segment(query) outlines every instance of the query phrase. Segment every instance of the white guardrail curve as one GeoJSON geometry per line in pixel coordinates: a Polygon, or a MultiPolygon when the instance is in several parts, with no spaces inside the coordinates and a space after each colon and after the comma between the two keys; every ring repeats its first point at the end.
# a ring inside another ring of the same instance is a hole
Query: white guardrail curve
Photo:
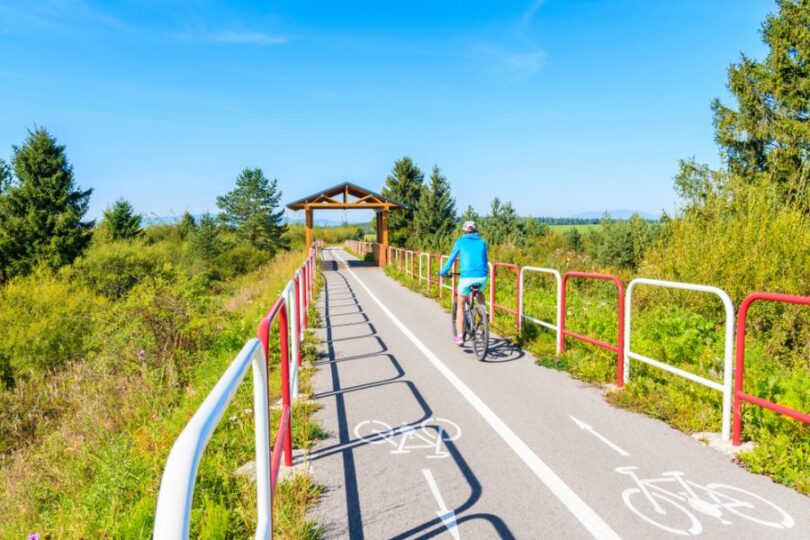
{"type": "Polygon", "coordinates": [[[175,442],[165,465],[158,498],[153,537],[157,540],[172,540],[188,538],[189,534],[192,503],[197,472],[203,452],[219,422],[250,367],[253,367],[257,492],[258,514],[256,539],[270,539],[272,533],[270,483],[270,446],[268,376],[263,348],[259,339],[253,338],[246,343],[214,387],[175,442]]]}
{"type": "Polygon", "coordinates": [[[694,284],[642,278],[638,278],[630,281],[625,294],[625,326],[624,347],[625,361],[623,378],[625,383],[629,380],[631,359],[645,363],[718,391],[722,393],[722,439],[726,441],[730,440],[731,420],[731,403],[733,395],[732,383],[733,375],[733,353],[734,347],[735,313],[733,304],[728,294],[718,287],[694,284]],[[724,351],[722,384],[712,380],[633,352],[631,348],[632,294],[635,286],[639,284],[713,294],[720,298],[724,306],[726,318],[725,323],[724,351]]]}

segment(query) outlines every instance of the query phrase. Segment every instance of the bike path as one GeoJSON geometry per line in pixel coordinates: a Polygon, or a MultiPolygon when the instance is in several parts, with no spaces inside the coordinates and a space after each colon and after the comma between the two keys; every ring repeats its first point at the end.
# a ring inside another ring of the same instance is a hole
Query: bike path
{"type": "MultiPolygon", "coordinates": [[[[318,415],[331,437],[314,448],[311,457],[315,479],[328,489],[314,516],[327,526],[327,538],[404,538],[432,536],[479,538],[669,538],[682,535],[712,538],[810,538],[810,499],[761,477],[746,472],[721,455],[662,423],[606,404],[600,391],[558,372],[535,366],[533,358],[493,337],[494,357],[482,363],[449,340],[449,316],[440,306],[389,279],[379,268],[335,265],[339,268],[324,272],[327,285],[321,302],[326,355],[315,378],[315,398],[325,407],[318,415]],[[662,480],[640,484],[632,477],[662,480]],[[435,437],[441,427],[446,430],[443,439],[435,437]]],[[[325,250],[324,260],[352,260],[343,250],[325,250]]]]}

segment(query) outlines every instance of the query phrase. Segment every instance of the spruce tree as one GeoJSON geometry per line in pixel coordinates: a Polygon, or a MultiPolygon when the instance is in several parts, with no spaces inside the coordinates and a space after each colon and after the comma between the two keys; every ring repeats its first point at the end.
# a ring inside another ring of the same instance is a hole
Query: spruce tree
{"type": "Polygon", "coordinates": [[[102,225],[105,230],[112,240],[125,240],[132,239],[141,235],[143,231],[141,227],[142,223],[142,216],[135,213],[131,203],[122,198],[115,202],[113,206],[104,211],[102,225]]]}
{"type": "Polygon", "coordinates": [[[449,183],[442,174],[438,166],[434,166],[432,172],[429,185],[425,188],[416,208],[414,219],[414,230],[420,249],[431,251],[443,250],[449,243],[453,232],[456,227],[457,219],[455,201],[452,196],[449,183]]]}
{"type": "Polygon", "coordinates": [[[483,219],[482,228],[482,232],[490,244],[495,245],[501,245],[499,244],[518,246],[522,245],[524,238],[524,229],[522,220],[517,214],[510,202],[503,203],[497,196],[492,200],[490,214],[483,219]]]}
{"type": "Polygon", "coordinates": [[[468,205],[464,212],[461,216],[459,220],[459,228],[465,221],[472,221],[477,223],[480,221],[481,217],[473,208],[471,205],[468,205]]]}
{"type": "Polygon", "coordinates": [[[220,218],[222,222],[236,230],[237,234],[257,248],[267,251],[271,255],[280,250],[289,249],[289,240],[284,235],[287,230],[287,225],[283,223],[283,209],[279,209],[281,196],[276,179],[269,181],[260,168],[245,168],[236,179],[236,188],[225,195],[217,197],[217,205],[221,211],[220,218]]]}
{"type": "Polygon", "coordinates": [[[571,228],[564,232],[564,236],[568,249],[577,252],[581,251],[582,247],[582,237],[580,233],[577,228],[572,226],[571,228]]]}
{"type": "Polygon", "coordinates": [[[415,211],[422,193],[424,178],[423,174],[410,157],[406,156],[395,162],[391,172],[386,179],[382,194],[407,205],[404,209],[394,211],[389,214],[389,242],[395,246],[406,247],[413,247],[413,223],[415,211]]]}
{"type": "Polygon", "coordinates": [[[178,231],[181,239],[185,239],[196,230],[196,226],[197,226],[195,218],[187,211],[185,211],[178,225],[178,231]]]}
{"type": "Polygon", "coordinates": [[[29,132],[26,140],[22,146],[13,148],[12,162],[14,177],[3,179],[4,186],[0,195],[0,261],[3,265],[0,275],[0,279],[28,273],[34,266],[41,263],[55,269],[70,263],[85,250],[91,239],[94,222],[82,220],[87,211],[92,189],[82,190],[77,187],[72,166],[69,162],[63,145],[58,145],[55,138],[42,127],[29,132]]]}
{"type": "Polygon", "coordinates": [[[206,213],[201,216],[198,224],[191,239],[191,253],[196,257],[204,262],[209,268],[213,266],[214,260],[224,251],[224,244],[219,235],[218,223],[210,213],[206,213]]]}
{"type": "Polygon", "coordinates": [[[736,109],[723,105],[717,98],[712,104],[717,141],[727,162],[730,172],[751,182],[762,176],[776,183],[787,200],[797,201],[810,211],[810,93],[810,0],[778,0],[778,14],[769,16],[763,24],[761,32],[769,51],[764,61],[755,61],[743,55],[739,63],[730,66],[728,73],[728,87],[736,102],[736,109]]]}

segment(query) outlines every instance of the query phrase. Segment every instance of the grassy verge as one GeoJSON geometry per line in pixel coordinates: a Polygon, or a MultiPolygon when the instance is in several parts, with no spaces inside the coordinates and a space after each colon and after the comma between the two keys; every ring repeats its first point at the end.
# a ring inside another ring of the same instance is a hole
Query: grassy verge
{"type": "MultiPolygon", "coordinates": [[[[17,538],[36,532],[51,538],[150,538],[160,478],[167,455],[177,436],[245,342],[254,333],[258,321],[301,261],[298,253],[284,253],[258,271],[223,284],[213,294],[201,295],[194,290],[195,302],[187,306],[181,302],[191,294],[188,284],[134,293],[123,311],[113,311],[98,323],[105,329],[91,361],[78,361],[46,379],[21,381],[17,388],[2,395],[7,413],[13,407],[37,419],[28,419],[37,429],[30,443],[3,454],[0,467],[6,480],[0,490],[0,538],[17,538]],[[163,331],[176,342],[201,334],[198,345],[162,357],[155,337],[163,331]],[[49,406],[20,403],[26,384],[38,383],[45,386],[48,395],[37,394],[49,406]],[[181,332],[161,327],[180,306],[188,312],[181,332]],[[132,313],[142,315],[152,331],[145,338],[132,313]]],[[[198,474],[192,513],[192,536],[208,538],[247,537],[255,528],[255,484],[234,471],[255,458],[251,383],[249,374],[237,393],[205,451],[198,474]]],[[[282,538],[318,538],[319,526],[305,519],[306,507],[316,500],[321,490],[305,475],[280,485],[276,502],[275,535],[282,538]]],[[[322,433],[311,417],[316,407],[303,401],[294,408],[294,445],[306,449],[322,433]]],[[[270,358],[271,400],[279,397],[278,361],[270,358]]],[[[309,360],[314,356],[314,340],[309,335],[304,351],[309,360]]],[[[302,390],[307,393],[311,369],[302,370],[302,390]]]]}
{"type": "MultiPolygon", "coordinates": [[[[640,288],[635,295],[632,342],[634,351],[714,380],[720,380],[723,372],[723,310],[718,301],[687,292],[672,292],[640,288]]],[[[810,369],[807,346],[795,341],[801,327],[798,314],[789,309],[766,306],[760,314],[752,317],[752,335],[748,342],[746,389],[753,394],[802,411],[810,410],[810,369]]],[[[630,381],[623,390],[606,394],[611,403],[662,420],[687,433],[721,431],[721,394],[645,364],[633,361],[630,381]]],[[[746,406],[744,410],[744,437],[758,443],[753,451],[740,453],[737,459],[742,466],[810,495],[810,427],[754,406],[746,406]]],[[[604,387],[616,381],[616,355],[572,339],[567,340],[566,352],[557,357],[555,333],[528,322],[518,336],[513,315],[497,312],[493,330],[511,339],[535,355],[539,365],[570,373],[577,378],[604,387]]],[[[570,284],[567,305],[567,328],[612,344],[617,340],[617,301],[615,288],[610,283],[575,281],[570,284]]],[[[523,304],[527,315],[554,323],[556,314],[556,286],[549,276],[527,274],[523,304]]],[[[498,275],[496,296],[498,304],[516,307],[516,278],[504,271],[498,275]]],[[[424,293],[425,285],[388,266],[386,273],[412,289],[424,293]]],[[[450,295],[444,295],[443,306],[449,307],[450,295]]],[[[435,286],[429,296],[436,298],[435,286]]]]}
{"type": "Polygon", "coordinates": [[[363,254],[359,253],[347,246],[344,243],[341,247],[347,252],[360,260],[364,262],[374,262],[374,254],[371,252],[363,254]]]}

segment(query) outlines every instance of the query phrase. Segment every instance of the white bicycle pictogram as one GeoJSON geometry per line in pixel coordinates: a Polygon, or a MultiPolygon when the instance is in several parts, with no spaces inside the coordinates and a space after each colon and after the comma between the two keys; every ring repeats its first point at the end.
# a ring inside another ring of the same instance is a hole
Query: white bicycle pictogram
{"type": "Polygon", "coordinates": [[[702,533],[703,527],[699,519],[700,515],[715,518],[725,525],[731,525],[731,521],[725,517],[727,512],[764,526],[779,529],[787,529],[793,527],[795,522],[791,516],[771,502],[757,495],[736,487],[717,483],[702,485],[684,478],[684,473],[676,471],[662,473],[662,478],[641,479],[635,472],[639,467],[628,466],[615,468],[617,473],[629,475],[638,486],[626,489],[622,495],[625,504],[640,517],[649,523],[669,532],[682,536],[695,536],[702,533]]]}
{"type": "Polygon", "coordinates": [[[389,444],[393,446],[392,454],[407,454],[413,450],[430,449],[433,453],[425,457],[432,459],[449,457],[449,453],[443,447],[443,442],[454,441],[461,437],[461,430],[458,425],[447,419],[434,417],[426,419],[417,426],[405,424],[395,428],[380,420],[368,420],[358,423],[354,430],[356,436],[368,444],[389,444]]]}

